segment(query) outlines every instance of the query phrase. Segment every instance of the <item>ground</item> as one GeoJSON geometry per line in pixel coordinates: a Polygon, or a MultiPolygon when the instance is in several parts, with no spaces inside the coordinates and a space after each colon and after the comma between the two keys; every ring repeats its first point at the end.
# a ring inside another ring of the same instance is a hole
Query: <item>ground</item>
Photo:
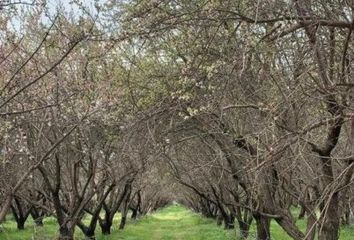
{"type": "MultiPolygon", "coordinates": [[[[238,239],[236,230],[225,231],[222,227],[216,226],[215,220],[203,218],[199,215],[194,213],[179,205],[173,205],[156,212],[137,221],[129,221],[126,228],[122,232],[114,228],[112,235],[104,236],[98,233],[97,240],[230,240],[238,239]]],[[[0,237],[1,240],[44,240],[55,239],[57,232],[56,220],[52,218],[46,218],[44,227],[34,227],[33,223],[30,219],[26,226],[26,230],[22,231],[18,231],[14,222],[9,218],[3,227],[0,237]]],[[[274,240],[291,240],[274,221],[272,224],[272,234],[274,240]]],[[[353,239],[354,233],[354,226],[342,228],[340,240],[346,240],[353,239]]],[[[83,236],[78,228],[76,231],[76,239],[83,239],[83,236]]],[[[250,240],[254,239],[255,228],[252,226],[250,240]]],[[[305,221],[298,221],[299,227],[305,228],[305,221]]],[[[118,226],[119,216],[115,220],[114,226],[118,226]]]]}

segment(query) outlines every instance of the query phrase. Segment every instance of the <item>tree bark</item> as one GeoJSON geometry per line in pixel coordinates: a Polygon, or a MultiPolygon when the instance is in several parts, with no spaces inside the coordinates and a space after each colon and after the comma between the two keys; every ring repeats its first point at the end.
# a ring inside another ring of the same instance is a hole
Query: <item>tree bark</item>
{"type": "Polygon", "coordinates": [[[315,213],[311,212],[312,213],[308,213],[307,223],[306,236],[305,240],[314,240],[315,238],[316,231],[317,219],[315,213]]]}
{"type": "Polygon", "coordinates": [[[123,215],[122,216],[119,227],[120,230],[124,229],[126,222],[126,217],[127,219],[126,214],[125,214],[123,215]]]}
{"type": "Polygon", "coordinates": [[[112,221],[108,220],[105,220],[101,222],[100,223],[101,230],[103,235],[107,235],[111,234],[111,231],[112,221]]]}
{"type": "Polygon", "coordinates": [[[239,227],[240,233],[240,238],[243,239],[247,239],[247,238],[249,234],[250,224],[247,223],[242,220],[240,221],[238,220],[239,227]]]}
{"type": "Polygon", "coordinates": [[[138,209],[137,208],[133,208],[131,209],[132,211],[131,219],[134,219],[134,221],[137,217],[138,213],[138,209]]]}
{"type": "Polygon", "coordinates": [[[305,236],[304,236],[303,232],[300,231],[293,220],[291,215],[286,213],[283,213],[279,219],[275,219],[280,226],[286,231],[286,233],[294,239],[296,240],[300,240],[304,239],[305,236]]]}
{"type": "Polygon", "coordinates": [[[43,226],[43,220],[44,214],[38,212],[38,211],[34,206],[31,210],[31,213],[30,213],[34,221],[36,226],[43,226]]]}
{"type": "Polygon", "coordinates": [[[327,209],[324,209],[325,212],[323,216],[321,216],[320,221],[321,225],[318,230],[319,230],[319,239],[328,240],[338,240],[339,238],[339,233],[340,221],[338,213],[338,208],[339,204],[338,193],[334,193],[332,197],[329,201],[327,209]]]}
{"type": "Polygon", "coordinates": [[[59,230],[60,235],[59,236],[58,240],[74,240],[74,228],[70,228],[66,226],[61,226],[59,230]]]}
{"type": "Polygon", "coordinates": [[[20,230],[24,230],[25,220],[23,219],[18,219],[17,222],[17,229],[20,230]]]}
{"type": "Polygon", "coordinates": [[[127,186],[127,194],[125,199],[123,203],[122,211],[122,215],[119,227],[120,230],[124,229],[126,223],[128,210],[129,206],[131,191],[131,185],[130,182],[127,186]]]}
{"type": "Polygon", "coordinates": [[[257,240],[269,240],[271,239],[270,230],[270,218],[260,215],[255,215],[254,217],[256,221],[257,233],[257,240]]]}
{"type": "Polygon", "coordinates": [[[229,214],[225,217],[227,218],[224,218],[224,228],[227,229],[234,229],[235,216],[234,218],[233,214],[229,214]]]}
{"type": "Polygon", "coordinates": [[[104,205],[105,216],[104,214],[104,219],[99,218],[99,224],[101,228],[101,231],[103,235],[107,235],[111,234],[111,227],[113,223],[113,215],[111,211],[105,206],[104,205]]]}
{"type": "Polygon", "coordinates": [[[7,214],[11,206],[11,204],[13,197],[12,195],[8,195],[5,200],[4,203],[1,208],[0,213],[0,224],[2,224],[5,220],[7,214]]]}
{"type": "Polygon", "coordinates": [[[17,198],[15,197],[12,205],[11,206],[12,212],[17,224],[17,229],[20,230],[24,230],[25,223],[27,219],[30,214],[32,207],[25,206],[23,202],[22,202],[17,198]]]}
{"type": "Polygon", "coordinates": [[[306,211],[305,207],[303,206],[301,206],[300,211],[298,218],[299,219],[304,219],[306,211]]]}
{"type": "Polygon", "coordinates": [[[219,226],[223,225],[222,224],[222,215],[219,213],[218,212],[216,219],[218,227],[219,226]]]}
{"type": "MultiPolygon", "coordinates": [[[[339,200],[338,191],[333,191],[335,192],[329,194],[327,201],[322,204],[321,210],[320,225],[318,229],[319,233],[318,232],[319,239],[328,240],[338,240],[339,238],[340,219],[339,208],[339,200]]],[[[322,170],[323,174],[322,181],[324,186],[329,186],[333,183],[334,179],[334,175],[332,167],[332,159],[330,156],[330,151],[327,151],[327,154],[321,154],[322,166],[322,170]]],[[[339,127],[338,134],[335,136],[329,136],[337,138],[335,141],[335,143],[338,139],[341,125],[339,127]]],[[[337,125],[333,127],[338,127],[337,125]]],[[[335,146],[336,144],[332,145],[335,146]]]]}

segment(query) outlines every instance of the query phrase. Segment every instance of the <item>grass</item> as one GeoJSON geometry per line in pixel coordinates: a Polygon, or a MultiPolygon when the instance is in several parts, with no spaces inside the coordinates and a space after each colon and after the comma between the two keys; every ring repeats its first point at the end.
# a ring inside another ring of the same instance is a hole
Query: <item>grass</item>
{"type": "MultiPolygon", "coordinates": [[[[201,217],[201,216],[190,211],[179,205],[173,205],[142,218],[137,221],[128,221],[126,228],[122,231],[117,229],[120,218],[119,214],[115,219],[112,234],[107,236],[101,235],[98,227],[97,240],[233,240],[237,239],[237,230],[231,230],[227,231],[222,228],[217,226],[214,220],[201,217]]],[[[57,224],[55,218],[45,218],[43,227],[36,227],[30,218],[26,224],[26,229],[22,231],[16,230],[16,223],[9,217],[0,233],[0,240],[45,240],[56,239],[57,233],[57,224]]],[[[274,240],[291,240],[277,224],[276,222],[272,222],[271,227],[272,236],[274,240]]],[[[349,226],[341,228],[341,240],[348,240],[353,239],[354,233],[354,226],[349,226]]],[[[79,228],[75,230],[75,239],[85,239],[79,228]]],[[[252,224],[249,240],[253,240],[255,235],[256,229],[252,224]]],[[[299,220],[297,223],[301,229],[306,229],[306,224],[305,220],[299,220]]]]}
{"type": "Polygon", "coordinates": [[[218,240],[233,239],[230,232],[224,231],[221,227],[217,227],[214,221],[210,219],[203,218],[198,215],[193,213],[178,205],[174,205],[159,211],[152,215],[143,218],[136,223],[130,223],[123,232],[114,232],[111,236],[99,238],[106,240],[117,240],[115,239],[124,240],[188,240],[218,240]]]}

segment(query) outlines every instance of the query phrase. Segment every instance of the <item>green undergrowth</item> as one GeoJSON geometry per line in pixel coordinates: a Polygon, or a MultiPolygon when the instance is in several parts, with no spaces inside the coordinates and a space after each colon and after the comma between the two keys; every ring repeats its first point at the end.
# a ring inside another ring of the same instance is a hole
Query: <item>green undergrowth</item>
{"type": "MultiPolygon", "coordinates": [[[[117,230],[119,223],[120,217],[117,213],[112,231],[112,234],[107,236],[101,235],[98,227],[96,236],[98,240],[234,240],[239,239],[237,229],[225,231],[222,227],[218,227],[213,219],[204,218],[199,215],[194,213],[179,205],[172,205],[147,216],[143,217],[137,221],[129,220],[124,230],[117,230]]],[[[0,240],[45,240],[56,239],[58,233],[56,220],[52,217],[44,219],[44,227],[36,227],[31,219],[27,221],[25,230],[20,231],[16,229],[16,224],[14,220],[9,217],[3,225],[0,234],[0,240]]],[[[271,225],[272,238],[275,240],[285,240],[290,239],[274,220],[271,225]]],[[[341,229],[341,240],[349,240],[354,239],[354,226],[348,226],[341,229]]],[[[256,227],[252,224],[249,240],[255,239],[256,227]]],[[[79,228],[75,231],[75,239],[85,239],[79,228]]],[[[306,224],[305,220],[299,220],[297,223],[301,229],[306,229],[306,224]]],[[[294,213],[297,214],[296,209],[294,213]]]]}

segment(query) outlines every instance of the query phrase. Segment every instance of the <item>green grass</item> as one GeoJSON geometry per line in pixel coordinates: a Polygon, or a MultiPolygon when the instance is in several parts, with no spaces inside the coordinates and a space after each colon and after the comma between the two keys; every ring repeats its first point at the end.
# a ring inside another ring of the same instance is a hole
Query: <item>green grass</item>
{"type": "MultiPolygon", "coordinates": [[[[104,240],[177,240],[223,240],[232,239],[232,232],[224,231],[222,227],[217,227],[214,220],[203,218],[178,205],[175,205],[158,211],[151,215],[144,217],[137,221],[128,220],[125,230],[118,230],[120,216],[117,214],[112,230],[112,234],[105,236],[100,234],[100,227],[97,228],[97,240],[104,240]]],[[[18,231],[16,227],[16,223],[9,217],[3,225],[3,228],[0,234],[0,240],[46,240],[55,239],[58,233],[56,220],[53,218],[46,218],[43,227],[36,227],[30,218],[26,223],[25,230],[18,231]]],[[[80,229],[77,228],[75,232],[75,239],[85,239],[80,229]]]]}
{"type": "Polygon", "coordinates": [[[117,231],[112,234],[111,236],[99,238],[100,239],[111,240],[116,239],[123,240],[205,240],[220,240],[233,239],[231,236],[231,232],[224,231],[221,227],[217,227],[214,221],[210,219],[203,218],[198,215],[193,213],[178,205],[174,205],[159,211],[152,215],[143,218],[136,223],[132,223],[128,224],[125,230],[121,232],[117,231]]]}
{"type": "MultiPolygon", "coordinates": [[[[227,231],[222,228],[217,226],[214,220],[201,217],[201,216],[190,211],[179,205],[173,205],[158,211],[153,214],[144,217],[137,221],[128,221],[126,228],[123,230],[117,230],[120,218],[119,214],[115,219],[112,234],[107,236],[100,235],[99,227],[97,230],[97,239],[100,240],[233,240],[237,239],[237,230],[231,230],[227,231]]],[[[0,240],[45,240],[56,239],[57,233],[57,224],[55,218],[46,218],[43,227],[36,227],[31,219],[26,223],[26,229],[22,231],[16,230],[16,223],[9,217],[3,226],[0,235],[0,240]]],[[[274,240],[291,240],[279,226],[273,221],[271,225],[272,236],[274,240]]],[[[341,228],[341,240],[349,240],[353,239],[354,233],[354,226],[350,226],[341,228]]],[[[79,228],[75,230],[75,239],[85,239],[79,228]]],[[[249,240],[253,240],[255,235],[256,229],[252,224],[249,240]]],[[[297,223],[301,229],[306,229],[306,224],[305,220],[299,220],[297,223]]],[[[297,214],[295,209],[293,214],[297,214]]]]}

